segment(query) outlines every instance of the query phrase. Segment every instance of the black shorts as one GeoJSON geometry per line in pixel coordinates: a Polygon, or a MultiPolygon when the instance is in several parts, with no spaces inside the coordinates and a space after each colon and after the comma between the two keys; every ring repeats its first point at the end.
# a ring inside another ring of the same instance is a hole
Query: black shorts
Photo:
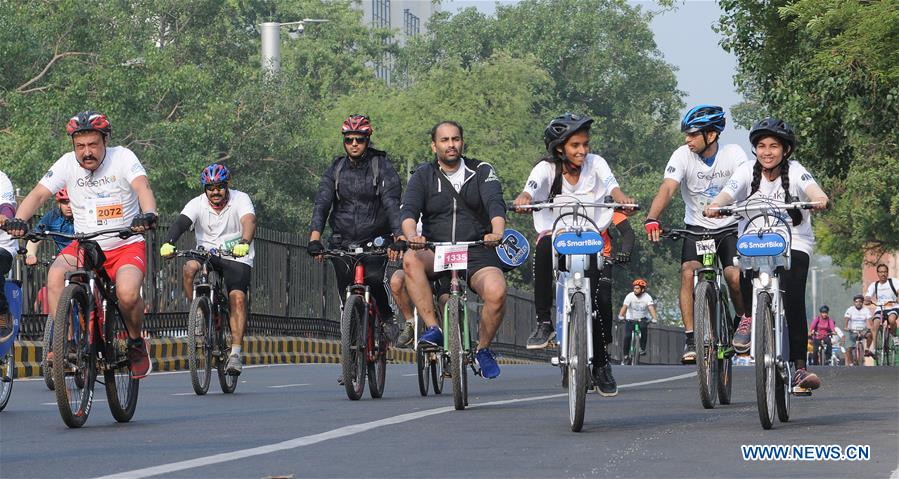
{"type": "MultiPolygon", "coordinates": [[[[495,267],[504,272],[508,270],[508,266],[500,260],[494,248],[481,245],[475,245],[468,248],[468,270],[460,272],[460,277],[467,280],[469,288],[472,288],[469,279],[475,275],[478,271],[487,267],[495,267]]],[[[438,273],[432,280],[435,285],[434,292],[439,296],[443,294],[448,294],[450,290],[451,272],[446,271],[438,273]]]]}
{"type": "MultiPolygon", "coordinates": [[[[721,233],[714,236],[716,247],[717,255],[720,260],[723,267],[733,266],[736,253],[737,234],[734,232],[721,233]]],[[[696,253],[696,246],[697,238],[685,235],[683,239],[681,258],[682,264],[691,261],[703,262],[701,256],[696,253]]],[[[687,225],[686,229],[696,232],[714,231],[703,227],[687,225]]]]}
{"type": "Polygon", "coordinates": [[[236,261],[213,257],[210,262],[214,268],[221,273],[228,293],[238,290],[246,293],[248,292],[251,279],[251,267],[244,263],[236,261]]]}

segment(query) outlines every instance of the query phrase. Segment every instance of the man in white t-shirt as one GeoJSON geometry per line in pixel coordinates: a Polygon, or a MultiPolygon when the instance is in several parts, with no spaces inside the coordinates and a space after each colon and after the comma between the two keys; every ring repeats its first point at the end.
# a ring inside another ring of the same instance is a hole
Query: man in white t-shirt
{"type": "Polygon", "coordinates": [[[886,316],[886,321],[895,334],[897,325],[897,317],[899,317],[899,288],[899,278],[889,278],[889,267],[885,264],[878,264],[876,270],[878,276],[878,280],[870,284],[867,290],[866,295],[871,297],[874,303],[878,305],[872,320],[872,335],[867,346],[872,353],[876,346],[873,344],[881,325],[885,321],[882,316],[886,316]]]}
{"type": "MultiPolygon", "coordinates": [[[[17,241],[13,238],[4,230],[0,230],[0,316],[5,315],[8,311],[8,306],[5,294],[5,279],[11,268],[13,261],[18,249],[17,241]]],[[[16,203],[14,190],[11,182],[5,173],[0,170],[0,227],[4,226],[6,220],[15,216],[16,208],[16,203]]]]}
{"type": "MultiPolygon", "coordinates": [[[[685,205],[685,225],[690,231],[702,232],[733,228],[714,236],[717,254],[724,268],[724,275],[730,290],[736,312],[741,321],[748,320],[743,304],[740,288],[740,269],[732,265],[736,252],[736,236],[735,219],[731,217],[707,218],[702,215],[703,210],[723,188],[739,165],[748,161],[745,153],[737,144],[718,145],[718,139],[726,124],[723,108],[717,106],[699,105],[688,111],[681,123],[681,129],[685,136],[685,144],[674,151],[666,167],[663,183],[653,201],[644,224],[649,239],[654,242],[660,241],[662,230],[659,219],[679,188],[685,205]]],[[[697,238],[684,237],[681,257],[681,286],[679,300],[686,336],[686,342],[682,362],[687,363],[695,362],[696,355],[693,334],[693,276],[696,269],[702,266],[701,257],[696,250],[697,238]]]]}
{"type": "MultiPolygon", "coordinates": [[[[189,201],[169,229],[160,251],[161,257],[170,257],[176,252],[175,244],[180,236],[189,229],[194,229],[197,246],[210,250],[230,252],[233,258],[212,257],[211,265],[221,273],[228,293],[231,316],[229,320],[232,337],[231,349],[226,369],[229,374],[240,375],[242,368],[241,355],[243,337],[246,329],[247,313],[246,297],[249,288],[255,251],[252,243],[256,227],[256,215],[251,199],[246,193],[229,188],[230,172],[224,165],[211,164],[201,172],[201,183],[205,192],[189,201]]],[[[186,297],[193,298],[193,281],[201,266],[197,260],[188,260],[183,269],[183,289],[186,297]]]]}
{"type": "MultiPolygon", "coordinates": [[[[107,146],[111,128],[106,116],[97,112],[85,111],[77,114],[68,121],[66,128],[73,144],[73,151],[65,154],[58,159],[20,205],[13,228],[8,228],[16,238],[27,234],[27,222],[41,205],[65,187],[70,197],[76,233],[91,233],[107,229],[128,228],[135,233],[142,233],[156,226],[156,202],[144,168],[132,151],[122,146],[115,147],[107,146]]],[[[128,329],[128,352],[132,378],[139,379],[150,373],[152,366],[141,332],[144,315],[144,304],[140,291],[146,269],[145,241],[141,234],[124,239],[114,234],[101,236],[95,239],[107,258],[103,266],[115,284],[119,307],[128,329]]],[[[76,270],[79,242],[74,241],[57,256],[48,273],[48,296],[50,315],[53,316],[65,281],[65,273],[76,270]]]]}
{"type": "Polygon", "coordinates": [[[622,306],[618,314],[618,319],[626,322],[622,344],[622,358],[630,349],[630,344],[631,332],[634,328],[634,325],[638,320],[641,324],[640,356],[646,354],[646,348],[648,341],[648,332],[649,334],[648,324],[651,316],[651,322],[658,323],[657,314],[653,298],[646,291],[647,283],[643,278],[638,278],[632,282],[633,291],[628,294],[625,298],[622,306]]]}
{"type": "Polygon", "coordinates": [[[868,346],[873,342],[869,328],[870,328],[872,315],[870,310],[864,306],[864,297],[861,295],[856,295],[853,299],[854,304],[844,312],[845,328],[849,333],[847,339],[847,356],[848,365],[852,365],[855,357],[854,354],[855,344],[859,335],[866,336],[868,346]]]}

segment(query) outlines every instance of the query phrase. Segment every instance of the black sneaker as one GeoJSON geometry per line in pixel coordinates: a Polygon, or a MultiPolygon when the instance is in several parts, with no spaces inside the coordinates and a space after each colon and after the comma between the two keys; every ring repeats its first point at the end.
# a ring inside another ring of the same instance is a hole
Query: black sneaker
{"type": "Polygon", "coordinates": [[[550,322],[538,322],[535,328],[527,339],[526,348],[529,349],[543,349],[548,347],[551,341],[555,339],[556,335],[555,331],[550,322]]]}
{"type": "Polygon", "coordinates": [[[618,392],[617,383],[612,374],[612,364],[607,362],[605,366],[594,366],[592,371],[594,384],[597,392],[604,397],[611,397],[616,396],[618,392]]]}
{"type": "Polygon", "coordinates": [[[684,364],[694,364],[696,360],[696,355],[695,340],[692,338],[687,338],[684,349],[684,352],[680,361],[684,364]]]}

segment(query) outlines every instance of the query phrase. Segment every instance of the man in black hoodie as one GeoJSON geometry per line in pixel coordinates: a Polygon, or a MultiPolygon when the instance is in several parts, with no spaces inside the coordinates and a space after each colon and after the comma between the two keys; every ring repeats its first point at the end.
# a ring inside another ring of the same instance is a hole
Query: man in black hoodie
{"type": "MultiPolygon", "coordinates": [[[[502,322],[505,306],[506,284],[501,263],[494,248],[501,241],[505,228],[505,205],[500,182],[492,166],[474,159],[462,157],[464,145],[462,127],[454,121],[442,121],[431,129],[431,147],[436,156],[435,161],[420,166],[410,178],[401,208],[402,228],[413,251],[404,256],[404,269],[406,276],[406,288],[427,328],[420,338],[420,343],[443,345],[443,334],[439,327],[434,308],[429,280],[447,275],[433,272],[434,252],[424,248],[426,241],[443,242],[458,242],[484,240],[487,245],[469,247],[467,276],[469,286],[485,303],[480,315],[479,336],[475,357],[484,378],[496,378],[500,372],[494,355],[488,348],[502,322]],[[422,231],[419,235],[415,227],[421,215],[422,231]]],[[[438,295],[448,294],[448,281],[440,281],[438,295]]]]}

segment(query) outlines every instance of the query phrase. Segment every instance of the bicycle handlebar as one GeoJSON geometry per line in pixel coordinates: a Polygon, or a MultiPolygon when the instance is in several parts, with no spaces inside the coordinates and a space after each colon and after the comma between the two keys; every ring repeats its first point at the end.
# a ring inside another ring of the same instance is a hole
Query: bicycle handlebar
{"type": "Polygon", "coordinates": [[[699,232],[686,229],[680,229],[674,228],[663,231],[661,236],[668,239],[678,240],[686,236],[697,237],[715,236],[721,234],[732,233],[730,232],[736,233],[738,229],[736,225],[734,225],[714,230],[710,230],[699,232]]]}
{"type": "Polygon", "coordinates": [[[76,233],[72,234],[50,231],[31,231],[24,235],[21,239],[38,242],[46,239],[49,237],[55,237],[79,241],[87,240],[95,238],[99,236],[115,234],[124,240],[132,236],[143,234],[132,231],[130,227],[123,228],[116,228],[108,229],[87,233],[76,233]]]}
{"type": "MultiPolygon", "coordinates": [[[[794,202],[786,204],[767,201],[758,201],[754,202],[750,201],[740,205],[730,205],[718,207],[708,207],[709,210],[718,212],[723,216],[729,216],[742,214],[747,215],[751,212],[762,212],[774,210],[780,211],[795,210],[803,210],[812,209],[821,204],[817,202],[794,202]]],[[[705,216],[705,211],[702,215],[705,216]]]]}
{"type": "Polygon", "coordinates": [[[512,206],[511,209],[530,210],[538,211],[543,209],[550,208],[579,207],[593,207],[619,209],[626,209],[639,210],[640,208],[639,204],[631,203],[603,202],[592,202],[588,203],[584,202],[542,202],[516,206],[512,206]]]}

